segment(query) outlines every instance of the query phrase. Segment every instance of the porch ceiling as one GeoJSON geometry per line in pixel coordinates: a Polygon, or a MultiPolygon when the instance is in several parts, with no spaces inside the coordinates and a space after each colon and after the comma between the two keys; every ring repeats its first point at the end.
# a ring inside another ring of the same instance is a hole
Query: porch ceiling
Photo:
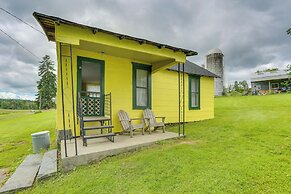
{"type": "Polygon", "coordinates": [[[82,40],[80,40],[80,44],[76,46],[75,47],[75,48],[83,50],[91,51],[92,52],[103,53],[107,55],[125,58],[128,58],[134,61],[138,61],[143,62],[150,64],[154,66],[158,63],[164,61],[172,60],[175,61],[175,59],[173,58],[169,58],[165,57],[137,51],[121,48],[111,46],[98,43],[91,42],[82,40]]]}

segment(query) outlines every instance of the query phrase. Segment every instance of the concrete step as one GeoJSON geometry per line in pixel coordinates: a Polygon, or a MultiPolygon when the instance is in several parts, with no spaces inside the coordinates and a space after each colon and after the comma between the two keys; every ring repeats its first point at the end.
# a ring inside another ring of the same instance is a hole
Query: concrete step
{"type": "Polygon", "coordinates": [[[39,171],[37,177],[38,180],[47,178],[51,176],[52,176],[57,173],[57,150],[55,149],[53,150],[47,151],[44,155],[41,163],[39,171]]]}
{"type": "Polygon", "coordinates": [[[16,170],[14,173],[8,180],[0,190],[0,193],[5,192],[11,192],[22,189],[30,187],[33,185],[34,181],[39,169],[41,162],[42,158],[42,154],[35,154],[31,155],[28,155],[25,159],[16,170]]]}

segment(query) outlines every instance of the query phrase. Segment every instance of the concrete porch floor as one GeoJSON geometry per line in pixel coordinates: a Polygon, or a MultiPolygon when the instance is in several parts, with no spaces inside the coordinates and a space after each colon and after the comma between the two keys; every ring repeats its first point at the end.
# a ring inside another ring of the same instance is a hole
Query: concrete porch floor
{"type": "Polygon", "coordinates": [[[106,138],[89,139],[87,147],[83,146],[81,137],[77,139],[78,156],[75,155],[75,147],[74,138],[70,141],[67,140],[67,153],[68,157],[65,157],[64,141],[61,142],[61,150],[62,166],[64,171],[70,170],[77,166],[95,162],[102,160],[104,158],[122,153],[136,150],[142,147],[148,146],[156,142],[164,140],[171,139],[179,137],[177,133],[170,132],[162,133],[162,131],[154,131],[150,136],[147,132],[145,135],[139,134],[134,134],[133,138],[126,134],[124,135],[119,135],[115,136],[115,142],[113,143],[106,138]]]}

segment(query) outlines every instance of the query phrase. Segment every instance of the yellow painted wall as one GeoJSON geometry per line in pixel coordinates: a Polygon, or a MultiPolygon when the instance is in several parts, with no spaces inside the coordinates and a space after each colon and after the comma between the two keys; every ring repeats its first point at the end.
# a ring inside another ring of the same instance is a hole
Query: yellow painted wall
{"type": "MultiPolygon", "coordinates": [[[[178,99],[179,98],[178,91],[178,73],[171,71],[165,70],[153,74],[153,106],[152,108],[156,116],[166,116],[166,123],[173,123],[178,122],[179,114],[178,108],[179,104],[178,99]]],[[[185,74],[185,118],[186,122],[197,121],[201,120],[214,118],[214,79],[211,77],[206,77],[202,76],[200,79],[200,109],[196,110],[189,110],[188,105],[188,74],[185,74]]]]}
{"type": "MultiPolygon", "coordinates": [[[[84,50],[77,49],[76,47],[73,47],[73,66],[75,101],[76,105],[77,87],[77,56],[80,56],[97,59],[105,61],[105,94],[112,92],[112,107],[114,131],[121,131],[121,127],[118,120],[117,112],[121,109],[127,111],[131,118],[142,117],[142,110],[132,110],[132,60],[126,58],[122,58],[100,54],[84,50]]],[[[178,121],[178,72],[163,70],[152,75],[152,108],[156,115],[157,116],[166,116],[166,123],[173,123],[178,121]]],[[[214,85],[213,78],[205,77],[201,77],[201,110],[188,110],[188,75],[185,73],[185,104],[186,110],[185,115],[186,121],[196,121],[204,119],[209,119],[214,117],[214,85]]],[[[63,64],[63,75],[65,108],[66,128],[73,129],[72,100],[71,93],[71,79],[70,62],[69,58],[64,58],[62,62],[63,64]]],[[[62,124],[62,107],[60,73],[60,62],[58,68],[58,82],[57,105],[57,129],[63,129],[62,124]]],[[[68,55],[68,47],[63,47],[63,55],[68,55]]],[[[77,126],[77,135],[79,135],[80,128],[79,126],[79,122],[76,122],[77,126]]],[[[59,52],[59,46],[57,43],[57,49],[59,52]]],[[[144,63],[141,61],[133,61],[135,62],[144,63]]]]}
{"type": "Polygon", "coordinates": [[[186,94],[185,102],[186,106],[186,110],[187,110],[185,114],[186,120],[187,122],[196,121],[215,118],[214,117],[214,78],[212,77],[206,77],[204,76],[200,77],[200,109],[198,110],[189,110],[188,105],[188,74],[186,82],[185,80],[186,94]]]}

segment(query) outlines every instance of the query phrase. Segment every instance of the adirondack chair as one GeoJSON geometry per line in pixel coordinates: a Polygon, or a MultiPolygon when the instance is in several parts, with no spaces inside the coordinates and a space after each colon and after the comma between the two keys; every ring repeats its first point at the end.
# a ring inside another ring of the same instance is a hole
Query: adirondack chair
{"type": "Polygon", "coordinates": [[[146,122],[146,130],[147,128],[149,130],[149,134],[151,134],[151,128],[154,128],[155,131],[158,127],[162,127],[163,131],[164,134],[165,132],[165,117],[155,117],[154,113],[150,109],[146,109],[143,111],[143,115],[146,122]],[[156,118],[161,118],[162,120],[162,122],[158,122],[157,123],[156,118]]]}
{"type": "Polygon", "coordinates": [[[142,129],[142,135],[144,135],[144,119],[142,118],[134,118],[130,119],[128,113],[123,110],[120,110],[118,113],[119,120],[123,129],[123,132],[129,132],[132,139],[133,135],[133,132],[137,129],[142,129]],[[139,124],[132,124],[133,119],[134,120],[139,120],[142,122],[139,124]]]}

